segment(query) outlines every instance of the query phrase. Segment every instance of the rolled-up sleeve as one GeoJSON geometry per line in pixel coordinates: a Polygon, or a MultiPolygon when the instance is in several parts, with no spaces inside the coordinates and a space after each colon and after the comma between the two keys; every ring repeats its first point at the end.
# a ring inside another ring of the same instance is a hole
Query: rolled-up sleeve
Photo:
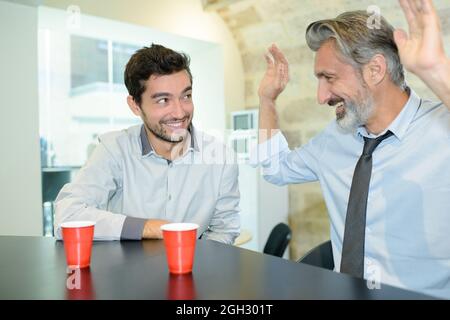
{"type": "Polygon", "coordinates": [[[147,221],[147,219],[131,217],[126,217],[123,226],[120,238],[123,240],[142,240],[143,231],[145,224],[147,221]]]}

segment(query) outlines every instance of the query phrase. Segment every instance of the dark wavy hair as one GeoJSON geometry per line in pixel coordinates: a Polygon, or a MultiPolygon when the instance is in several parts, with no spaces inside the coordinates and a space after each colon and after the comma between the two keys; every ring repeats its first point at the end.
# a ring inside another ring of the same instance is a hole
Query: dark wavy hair
{"type": "Polygon", "coordinates": [[[190,59],[188,55],[173,50],[157,44],[152,44],[151,47],[144,47],[138,50],[132,55],[125,68],[124,77],[125,85],[129,93],[137,104],[140,105],[142,100],[141,97],[146,88],[145,85],[145,81],[149,79],[151,75],[169,75],[186,69],[192,85],[192,75],[189,67],[190,63],[190,59]]]}

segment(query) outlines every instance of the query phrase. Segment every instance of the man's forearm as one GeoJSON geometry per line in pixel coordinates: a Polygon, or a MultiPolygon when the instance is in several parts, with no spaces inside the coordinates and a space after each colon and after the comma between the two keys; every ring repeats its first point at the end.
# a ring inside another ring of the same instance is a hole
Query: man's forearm
{"type": "Polygon", "coordinates": [[[279,131],[278,115],[276,109],[275,101],[268,99],[260,98],[259,121],[259,144],[269,139],[279,131]]]}
{"type": "Polygon", "coordinates": [[[447,59],[445,62],[438,66],[433,70],[420,75],[419,76],[425,83],[439,98],[450,110],[450,59],[447,59]]]}
{"type": "Polygon", "coordinates": [[[81,200],[69,197],[61,197],[55,204],[55,223],[54,221],[55,237],[58,239],[62,239],[61,228],[60,226],[63,222],[79,220],[95,221],[96,222],[94,234],[94,240],[120,240],[123,226],[126,216],[99,209],[93,206],[88,206],[81,200]]]}

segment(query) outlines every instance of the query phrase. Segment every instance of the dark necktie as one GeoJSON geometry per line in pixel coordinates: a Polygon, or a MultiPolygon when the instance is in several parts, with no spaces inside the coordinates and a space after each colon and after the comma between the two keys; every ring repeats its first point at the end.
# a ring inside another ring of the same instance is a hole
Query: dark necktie
{"type": "Polygon", "coordinates": [[[392,131],[387,131],[384,135],[374,139],[364,137],[364,147],[363,152],[356,165],[352,181],[345,223],[345,227],[340,271],[358,277],[363,278],[364,274],[364,248],[366,220],[366,215],[368,192],[372,169],[372,154],[378,145],[385,139],[392,135],[392,131]]]}

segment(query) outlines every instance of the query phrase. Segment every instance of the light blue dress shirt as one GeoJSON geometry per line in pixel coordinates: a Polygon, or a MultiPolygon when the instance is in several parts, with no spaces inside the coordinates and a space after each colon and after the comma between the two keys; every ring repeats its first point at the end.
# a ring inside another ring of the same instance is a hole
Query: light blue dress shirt
{"type": "MultiPolygon", "coordinates": [[[[450,298],[450,111],[441,103],[435,103],[421,99],[411,90],[409,99],[399,115],[381,135],[390,130],[395,134],[383,141],[373,153],[373,168],[368,197],[365,245],[365,278],[371,280],[417,291],[440,297],[450,298]]],[[[336,272],[340,267],[346,212],[354,169],[363,149],[363,136],[374,138],[362,126],[353,134],[343,132],[334,120],[328,127],[305,145],[290,151],[283,135],[279,132],[269,140],[259,145],[251,160],[254,165],[261,163],[266,180],[279,185],[316,181],[320,182],[330,219],[330,231],[336,272]]]]}

